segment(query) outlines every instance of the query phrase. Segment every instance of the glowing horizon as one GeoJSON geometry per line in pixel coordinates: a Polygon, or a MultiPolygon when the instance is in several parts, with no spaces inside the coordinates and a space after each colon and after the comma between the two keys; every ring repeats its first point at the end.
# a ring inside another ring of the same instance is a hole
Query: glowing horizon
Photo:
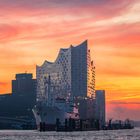
{"type": "Polygon", "coordinates": [[[127,0],[129,1],[121,0],[109,0],[111,1],[104,0],[100,1],[94,0],[95,1],[89,0],[85,1],[81,0],[64,1],[52,0],[51,2],[48,0],[29,0],[20,1],[16,0],[10,1],[11,0],[2,1],[0,0],[0,31],[0,67],[0,93],[11,93],[11,80],[14,79],[16,73],[22,73],[26,71],[31,73],[35,76],[35,71],[36,65],[41,65],[44,60],[54,61],[55,60],[60,48],[67,48],[72,44],[76,46],[88,38],[88,45],[91,51],[91,55],[96,67],[96,89],[103,89],[106,91],[107,109],[107,113],[109,117],[114,117],[118,114],[121,118],[127,117],[137,120],[140,118],[140,88],[139,84],[140,78],[140,54],[139,56],[140,48],[140,20],[139,16],[140,10],[140,2],[137,0],[127,0]]]}

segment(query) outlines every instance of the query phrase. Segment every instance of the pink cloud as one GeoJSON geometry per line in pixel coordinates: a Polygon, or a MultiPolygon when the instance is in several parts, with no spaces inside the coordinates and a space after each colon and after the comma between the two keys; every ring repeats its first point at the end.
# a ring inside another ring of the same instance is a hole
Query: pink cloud
{"type": "Polygon", "coordinates": [[[0,82],[0,86],[4,86],[8,84],[9,83],[4,82],[0,82]]]}
{"type": "Polygon", "coordinates": [[[117,104],[110,104],[112,103],[107,104],[107,118],[110,119],[108,118],[118,119],[122,119],[124,120],[128,118],[134,120],[139,120],[140,116],[140,104],[136,102],[137,103],[123,103],[123,104],[118,102],[117,104]]]}

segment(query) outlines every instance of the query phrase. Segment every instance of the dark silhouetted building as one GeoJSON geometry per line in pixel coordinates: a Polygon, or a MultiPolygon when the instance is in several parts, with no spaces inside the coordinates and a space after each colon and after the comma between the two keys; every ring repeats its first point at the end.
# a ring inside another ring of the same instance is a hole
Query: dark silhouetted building
{"type": "Polygon", "coordinates": [[[22,73],[20,74],[16,74],[15,80],[12,80],[12,94],[1,95],[0,98],[0,117],[18,118],[27,119],[33,119],[34,117],[32,111],[32,109],[35,104],[36,100],[36,79],[33,79],[32,74],[30,73],[22,73]]]}
{"type": "Polygon", "coordinates": [[[77,98],[75,99],[76,103],[77,105],[78,103],[79,108],[78,106],[80,117],[80,119],[95,119],[95,99],[91,98],[83,97],[85,98],[77,98]]]}
{"type": "Polygon", "coordinates": [[[101,127],[102,126],[105,125],[105,90],[96,90],[95,94],[96,98],[96,120],[97,118],[100,122],[101,127]]]}

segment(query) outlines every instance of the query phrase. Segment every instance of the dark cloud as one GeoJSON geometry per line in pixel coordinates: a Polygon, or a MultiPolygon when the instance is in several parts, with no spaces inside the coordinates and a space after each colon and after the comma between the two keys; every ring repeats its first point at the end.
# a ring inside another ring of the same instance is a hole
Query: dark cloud
{"type": "MultiPolygon", "coordinates": [[[[111,7],[118,5],[127,5],[131,3],[132,1],[132,0],[117,0],[118,1],[110,0],[85,0],[87,1],[83,0],[21,0],[23,1],[19,0],[0,0],[0,4],[2,5],[13,6],[15,5],[20,6],[24,6],[37,7],[56,6],[60,7],[58,6],[65,6],[69,7],[74,6],[74,7],[78,5],[84,5],[86,6],[90,4],[90,5],[95,6],[102,6],[100,5],[107,6],[113,6],[111,7]]],[[[133,0],[134,3],[134,1],[135,1],[137,0],[133,0]]]]}
{"type": "Polygon", "coordinates": [[[38,7],[39,9],[39,7],[43,8],[44,7],[61,7],[61,8],[65,6],[66,7],[72,7],[72,6],[74,7],[80,5],[78,6],[83,5],[85,5],[86,6],[90,4],[93,6],[103,5],[110,4],[108,5],[116,3],[114,0],[114,2],[111,0],[85,0],[87,1],[83,0],[21,0],[23,1],[15,0],[0,0],[0,4],[2,5],[11,6],[18,6],[31,7],[35,7],[33,8],[38,7]]]}
{"type": "Polygon", "coordinates": [[[0,8],[4,9],[11,8],[9,9],[14,8],[25,9],[30,11],[35,10],[40,10],[49,12],[57,15],[58,14],[75,14],[73,15],[80,14],[87,14],[94,15],[94,17],[99,16],[106,17],[114,15],[119,14],[124,11],[132,5],[135,1],[129,0],[107,0],[68,0],[4,0],[0,0],[0,8]]]}

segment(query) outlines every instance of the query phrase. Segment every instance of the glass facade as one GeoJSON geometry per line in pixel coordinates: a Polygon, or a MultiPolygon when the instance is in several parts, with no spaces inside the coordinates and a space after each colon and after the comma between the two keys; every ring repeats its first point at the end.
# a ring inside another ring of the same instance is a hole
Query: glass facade
{"type": "Polygon", "coordinates": [[[94,98],[95,96],[95,69],[93,61],[91,61],[90,55],[90,51],[88,48],[87,41],[86,41],[81,44],[77,46],[70,46],[69,48],[65,49],[60,49],[59,55],[58,56],[55,62],[53,63],[46,61],[44,62],[42,66],[37,66],[36,68],[37,82],[37,100],[40,101],[49,98],[49,91],[50,89],[53,97],[51,98],[63,98],[72,97],[70,98],[79,97],[85,97],[94,98]],[[48,78],[50,81],[49,90],[48,89],[48,78]]]}

